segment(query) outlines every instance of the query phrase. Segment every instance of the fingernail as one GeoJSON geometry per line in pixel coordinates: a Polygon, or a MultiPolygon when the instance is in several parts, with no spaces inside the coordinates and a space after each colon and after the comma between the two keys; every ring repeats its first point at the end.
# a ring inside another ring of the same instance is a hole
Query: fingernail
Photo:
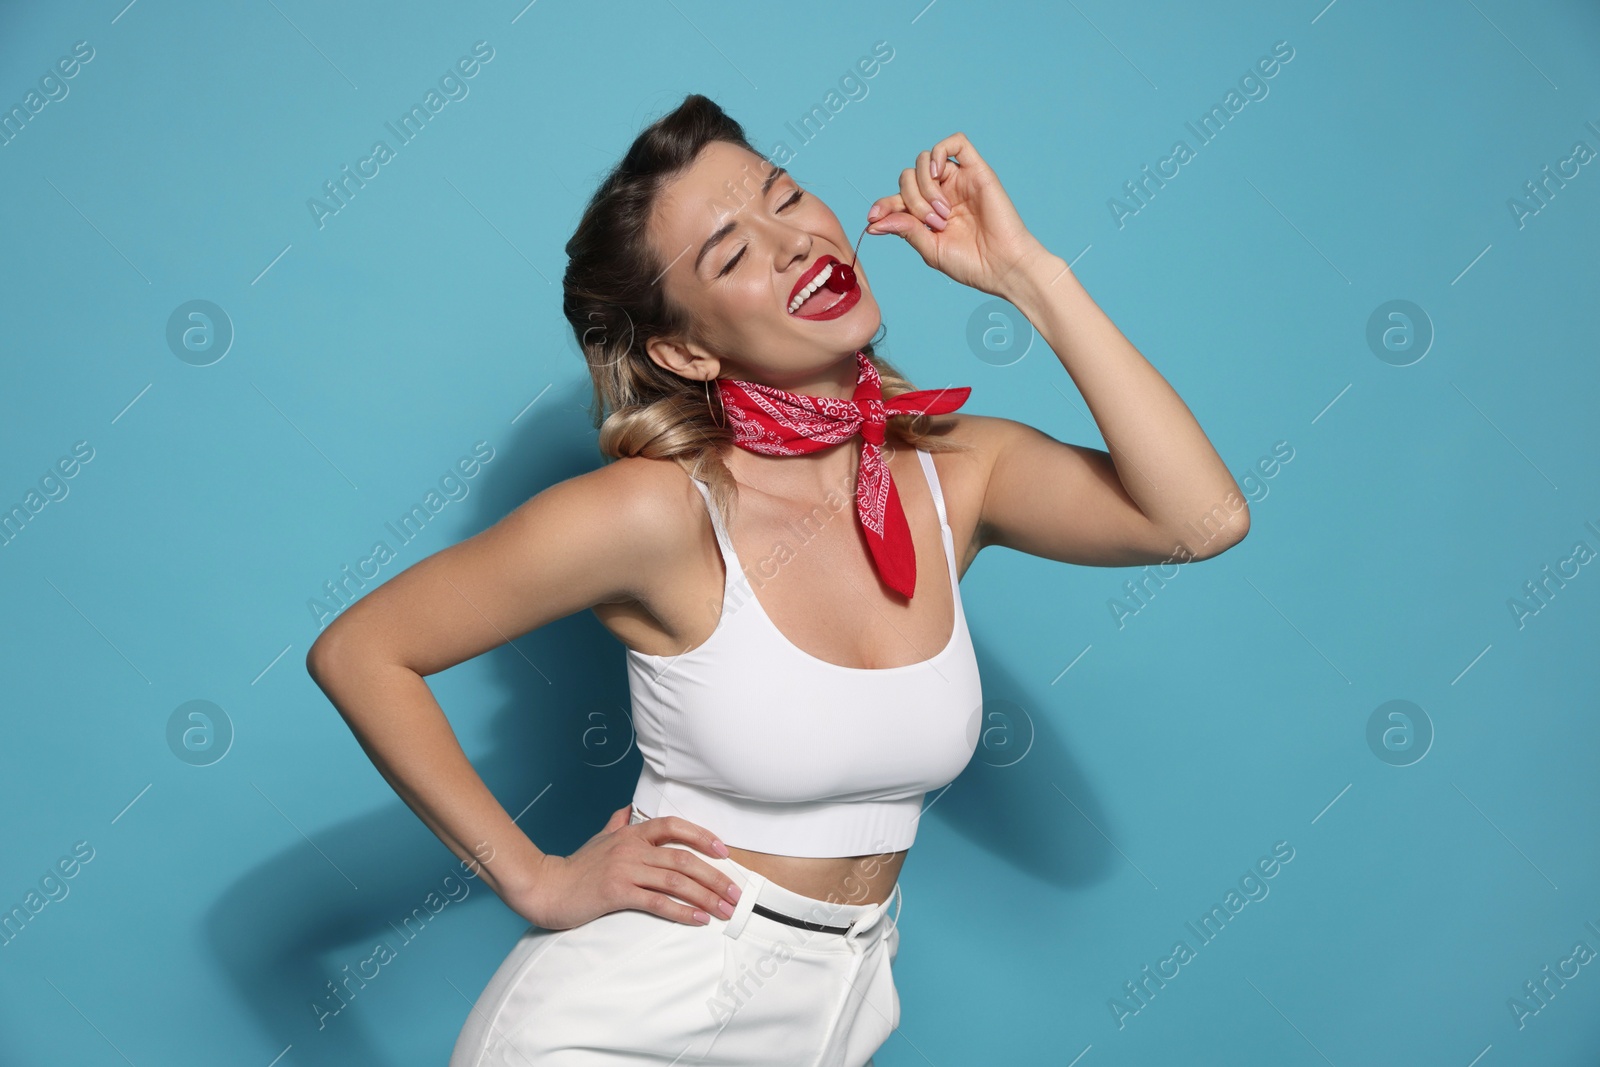
{"type": "Polygon", "coordinates": [[[697,922],[704,924],[709,922],[710,916],[706,913],[697,909],[693,911],[693,916],[697,922]]]}
{"type": "Polygon", "coordinates": [[[724,918],[731,917],[734,907],[726,899],[718,902],[717,908],[719,912],[724,918]]]}
{"type": "Polygon", "coordinates": [[[931,159],[931,173],[936,178],[940,176],[940,161],[936,156],[931,159]]]}
{"type": "Polygon", "coordinates": [[[742,894],[741,888],[736,883],[730,885],[729,895],[732,900],[736,902],[742,894]]]}
{"type": "Polygon", "coordinates": [[[951,208],[941,199],[937,198],[931,203],[935,210],[943,217],[947,219],[951,216],[951,208]]]}
{"type": "Polygon", "coordinates": [[[712,843],[713,850],[721,857],[726,857],[730,854],[728,848],[721,840],[714,839],[712,843]]]}
{"type": "Polygon", "coordinates": [[[947,224],[943,218],[939,216],[936,212],[930,211],[923,217],[928,226],[936,231],[941,231],[945,228],[947,224]]]}
{"type": "Polygon", "coordinates": [[[881,205],[875,205],[868,211],[867,219],[869,222],[874,221],[882,214],[882,209],[881,205]]]}

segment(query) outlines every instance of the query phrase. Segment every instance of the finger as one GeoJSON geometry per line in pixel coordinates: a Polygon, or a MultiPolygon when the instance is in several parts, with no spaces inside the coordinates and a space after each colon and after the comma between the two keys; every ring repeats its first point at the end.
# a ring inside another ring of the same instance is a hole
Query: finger
{"type": "Polygon", "coordinates": [[[898,193],[878,199],[869,210],[868,232],[875,233],[890,232],[877,227],[892,214],[904,211],[904,202],[898,193]]]}
{"type": "Polygon", "coordinates": [[[981,173],[991,171],[988,165],[963,132],[956,132],[940,140],[933,148],[931,153],[940,163],[938,178],[945,181],[953,172],[948,169],[947,158],[955,157],[955,164],[962,172],[981,173]]]}
{"type": "Polygon", "coordinates": [[[916,219],[906,212],[897,212],[874,224],[873,232],[889,233],[899,236],[917,252],[926,264],[938,268],[939,256],[934,228],[925,221],[916,219]]]}
{"type": "Polygon", "coordinates": [[[926,170],[930,156],[929,152],[925,150],[918,155],[917,167],[903,169],[900,178],[900,188],[906,213],[922,222],[932,229],[942,229],[944,220],[932,209],[919,184],[918,169],[926,170]],[[927,218],[931,215],[937,221],[937,225],[927,218]]]}
{"type": "Polygon", "coordinates": [[[932,228],[925,221],[914,218],[906,211],[898,211],[878,220],[867,231],[873,234],[889,234],[900,236],[921,253],[925,252],[929,246],[925,239],[932,236],[932,228]]]}
{"type": "Polygon", "coordinates": [[[903,196],[896,195],[883,199],[882,203],[893,205],[893,209],[886,212],[868,226],[867,232],[871,234],[891,234],[901,236],[920,250],[920,236],[930,231],[931,227],[925,222],[914,217],[906,207],[903,196]]]}
{"type": "Polygon", "coordinates": [[[650,861],[658,866],[669,867],[686,877],[695,880],[713,898],[711,902],[714,907],[717,898],[725,899],[730,905],[736,904],[740,893],[738,886],[729,876],[706,862],[687,849],[667,845],[650,854],[650,861]]]}
{"type": "Polygon", "coordinates": [[[664,893],[636,884],[624,897],[625,906],[658,915],[676,922],[699,926],[708,924],[711,918],[704,910],[681,903],[664,893]]]}
{"type": "Polygon", "coordinates": [[[918,189],[924,199],[941,220],[946,220],[950,217],[951,211],[948,199],[943,193],[940,181],[933,173],[932,166],[935,159],[931,151],[919,153],[915,170],[918,189]]]}
{"type": "Polygon", "coordinates": [[[867,220],[869,224],[896,211],[903,210],[903,202],[897,193],[889,196],[881,197],[871,203],[867,213],[867,220]]]}
{"type": "Polygon", "coordinates": [[[648,820],[643,824],[654,832],[646,837],[652,843],[658,845],[667,840],[682,841],[709,855],[726,858],[728,854],[726,845],[707,829],[677,816],[663,816],[648,820]]]}
{"type": "MultiPolygon", "coordinates": [[[[646,867],[635,876],[635,884],[664,892],[692,907],[706,913],[714,913],[723,918],[731,917],[736,906],[725,895],[710,888],[691,874],[679,869],[676,865],[662,866],[651,863],[659,856],[653,853],[646,861],[646,867]]],[[[681,849],[668,848],[660,851],[682,853],[681,849]]],[[[671,857],[658,857],[665,860],[671,857]]]]}

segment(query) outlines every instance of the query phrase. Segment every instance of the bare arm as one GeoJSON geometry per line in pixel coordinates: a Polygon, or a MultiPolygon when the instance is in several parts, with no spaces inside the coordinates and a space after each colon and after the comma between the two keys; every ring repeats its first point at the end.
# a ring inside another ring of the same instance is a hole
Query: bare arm
{"type": "Polygon", "coordinates": [[[340,713],[377,769],[419,818],[461,859],[472,863],[487,885],[515,909],[534,891],[548,859],[519,828],[473,768],[424,679],[555,620],[603,602],[637,597],[675,550],[661,469],[644,460],[623,460],[547,488],[488,529],[397,574],[346,610],[313,644],[307,656],[307,670],[340,713]]]}
{"type": "Polygon", "coordinates": [[[1028,231],[993,170],[963,132],[956,132],[918,154],[915,166],[901,171],[900,193],[879,199],[868,233],[893,232],[906,240],[926,262],[954,280],[1010,301],[1034,326],[1083,395],[1107,444],[1107,451],[1067,444],[1014,420],[965,416],[961,430],[978,444],[978,463],[984,468],[984,493],[969,556],[991,543],[1059,561],[1108,566],[1211,557],[1242,541],[1249,529],[1249,509],[1225,465],[1183,400],[1092,299],[1066,264],[1028,231]]]}
{"type": "Polygon", "coordinates": [[[981,518],[987,541],[1053,559],[1097,565],[1125,566],[1176,558],[1204,560],[1242,541],[1249,528],[1249,509],[1227,467],[1182,399],[1097,305],[1062,259],[1035,242],[1034,251],[1007,277],[1006,295],[1039,331],[1083,395],[1110,451],[1065,444],[1029,427],[996,419],[985,434],[993,460],[981,518]]]}

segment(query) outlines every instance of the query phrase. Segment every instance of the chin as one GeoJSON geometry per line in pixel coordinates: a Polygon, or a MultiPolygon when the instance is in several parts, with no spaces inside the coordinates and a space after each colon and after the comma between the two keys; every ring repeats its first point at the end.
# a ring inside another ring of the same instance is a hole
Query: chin
{"type": "Polygon", "coordinates": [[[854,344],[857,349],[871,342],[882,326],[881,310],[868,291],[864,290],[863,299],[852,312],[858,317],[850,324],[858,329],[861,338],[854,344]]]}
{"type": "Polygon", "coordinates": [[[822,340],[831,347],[847,348],[853,357],[854,351],[867,345],[879,331],[882,325],[882,315],[874,300],[864,290],[862,299],[847,313],[837,319],[825,321],[792,320],[804,335],[822,340]]]}

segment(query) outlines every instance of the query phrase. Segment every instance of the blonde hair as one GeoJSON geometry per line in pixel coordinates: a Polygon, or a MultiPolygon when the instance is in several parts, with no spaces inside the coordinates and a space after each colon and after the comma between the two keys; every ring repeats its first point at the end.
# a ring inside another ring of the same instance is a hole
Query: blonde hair
{"type": "MultiPolygon", "coordinates": [[[[658,280],[665,269],[649,242],[649,224],[660,191],[674,177],[690,166],[703,146],[717,140],[738,145],[771,162],[748,142],[741,126],[708,97],[690,93],[678,107],[644,129],[595,191],[565,249],[570,258],[563,279],[563,312],[576,335],[593,381],[593,401],[588,410],[599,432],[600,452],[613,459],[634,456],[673,459],[690,476],[707,484],[720,514],[727,520],[737,496],[736,485],[721,456],[734,440],[716,393],[707,382],[689,380],[658,365],[644,350],[652,336],[685,336],[694,328],[688,313],[668,301],[658,280]]],[[[929,415],[892,415],[886,426],[886,445],[900,444],[933,452],[970,448],[941,436],[929,415]]],[[[867,343],[860,348],[880,374],[884,400],[917,388],[867,343]]]]}

